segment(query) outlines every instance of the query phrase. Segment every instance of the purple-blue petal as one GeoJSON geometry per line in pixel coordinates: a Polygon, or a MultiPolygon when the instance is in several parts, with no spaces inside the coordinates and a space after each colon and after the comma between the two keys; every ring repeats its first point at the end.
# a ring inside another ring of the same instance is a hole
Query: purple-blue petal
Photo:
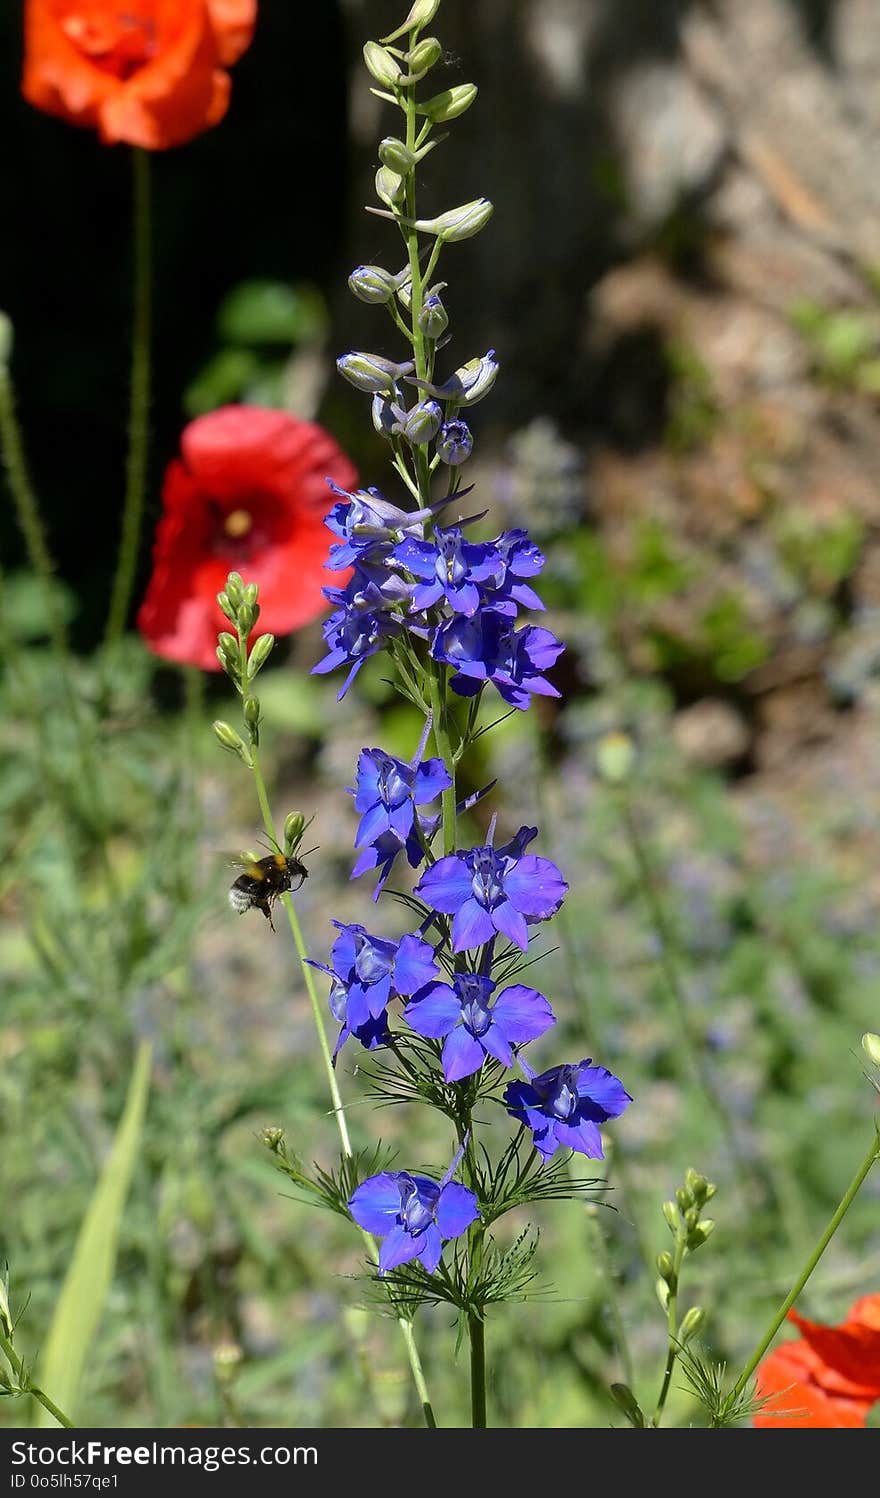
{"type": "Polygon", "coordinates": [[[492,908],[491,917],[496,930],[506,937],[523,951],[527,951],[528,943],[528,928],[524,917],[509,899],[504,899],[492,908]]]}
{"type": "Polygon", "coordinates": [[[444,1077],[447,1082],[459,1081],[480,1069],[485,1058],[484,1048],[463,1025],[458,1025],[448,1036],[443,1046],[442,1059],[444,1077]]]}
{"type": "MultiPolygon", "coordinates": [[[[486,943],[494,937],[496,928],[491,914],[470,895],[455,911],[453,923],[453,951],[457,953],[486,943]]],[[[470,880],[467,888],[470,890],[470,880]]]]}
{"type": "Polygon", "coordinates": [[[458,1237],[480,1216],[476,1198],[473,1192],[459,1183],[450,1182],[441,1191],[436,1211],[436,1219],[440,1234],[445,1239],[458,1237]]]}
{"type": "Polygon", "coordinates": [[[368,1232],[378,1235],[387,1234],[395,1222],[400,1210],[400,1196],[397,1174],[384,1172],[370,1177],[358,1186],[349,1200],[349,1211],[356,1222],[368,1232]]]}
{"type": "Polygon", "coordinates": [[[604,1153],[598,1125],[590,1120],[582,1118],[574,1124],[557,1121],[555,1125],[556,1138],[560,1144],[594,1159],[604,1159],[604,1153]]]}
{"type": "Polygon", "coordinates": [[[503,990],[496,1000],[492,1013],[494,1021],[512,1044],[524,1044],[540,1036],[555,1023],[555,1018],[548,1000],[535,989],[522,985],[511,985],[503,990]]]}
{"type": "Polygon", "coordinates": [[[451,854],[439,860],[427,870],[415,888],[415,892],[432,908],[443,913],[454,913],[471,893],[471,877],[463,858],[456,854],[451,854]]]}
{"type": "Polygon", "coordinates": [[[427,1272],[432,1275],[438,1268],[442,1253],[442,1241],[441,1232],[435,1224],[431,1223],[419,1239],[420,1246],[418,1250],[418,1256],[427,1272]]]}
{"type": "Polygon", "coordinates": [[[413,934],[407,934],[400,940],[394,967],[394,986],[397,993],[405,997],[410,997],[426,984],[438,975],[439,969],[432,947],[413,934]]]}
{"type": "Polygon", "coordinates": [[[617,1117],[624,1111],[632,1100],[617,1077],[604,1067],[581,1064],[576,1081],[577,1092],[581,1100],[578,1110],[580,1116],[586,1115],[600,1122],[617,1117]]]}
{"type": "Polygon", "coordinates": [[[426,1234],[412,1235],[401,1225],[396,1225],[390,1231],[381,1246],[379,1257],[379,1275],[383,1275],[392,1269],[412,1260],[420,1255],[426,1244],[426,1234]]]}
{"type": "Polygon", "coordinates": [[[494,1022],[494,1014],[493,1021],[479,1038],[479,1042],[485,1050],[505,1067],[511,1067],[514,1062],[513,1052],[501,1026],[494,1022]]]}
{"type": "Polygon", "coordinates": [[[523,856],[505,876],[504,885],[505,891],[513,905],[524,915],[533,919],[547,919],[558,910],[569,887],[556,865],[546,859],[529,854],[523,856]]]}
{"type": "Polygon", "coordinates": [[[442,983],[429,985],[417,994],[403,1010],[403,1018],[415,1032],[427,1038],[441,1038],[449,1034],[459,1021],[461,1014],[460,1002],[453,989],[442,983]]]}
{"type": "Polygon", "coordinates": [[[453,783],[444,762],[436,757],[422,762],[415,771],[415,782],[412,800],[419,805],[432,801],[453,783]]]}

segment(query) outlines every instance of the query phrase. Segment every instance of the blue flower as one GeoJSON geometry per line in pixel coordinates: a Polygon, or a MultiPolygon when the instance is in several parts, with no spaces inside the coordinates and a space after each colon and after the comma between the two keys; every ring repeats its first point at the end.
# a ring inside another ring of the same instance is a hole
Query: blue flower
{"type": "MultiPolygon", "coordinates": [[[[358,563],[381,562],[394,545],[407,534],[422,535],[424,521],[430,519],[448,500],[419,511],[405,511],[384,498],[374,487],[366,490],[346,491],[328,479],[329,488],[340,498],[325,518],[325,525],[339,540],[331,546],[327,567],[331,570],[343,570],[358,563]]],[[[408,413],[385,402],[390,412],[388,434],[398,434],[408,413]]]]}
{"type": "Polygon", "coordinates": [[[460,1236],[480,1215],[476,1197],[471,1190],[450,1180],[460,1157],[460,1152],[439,1184],[426,1177],[405,1172],[383,1172],[369,1178],[356,1188],[349,1201],[349,1209],[354,1220],[368,1232],[383,1239],[379,1255],[379,1273],[382,1277],[390,1270],[418,1258],[428,1273],[435,1273],[441,1259],[443,1242],[460,1236]]]}
{"type": "Polygon", "coordinates": [[[496,569],[488,584],[484,584],[492,610],[515,616],[518,606],[541,611],[545,606],[538,595],[525,580],[537,575],[545,565],[545,556],[522,528],[504,532],[492,543],[497,559],[496,569]]]}
{"type": "Polygon", "coordinates": [[[413,934],[405,935],[398,943],[372,935],[361,925],[332,922],[340,933],[331,950],[331,966],[309,959],[310,965],[326,973],[331,979],[330,1007],[333,1014],[343,1025],[336,1050],[352,1035],[370,1048],[381,1043],[386,1033],[387,1005],[394,996],[408,998],[438,975],[439,969],[432,947],[413,934]]]}
{"type": "Polygon", "coordinates": [[[418,1034],[430,1038],[446,1037],[442,1053],[444,1077],[447,1082],[459,1081],[479,1070],[488,1054],[507,1068],[514,1064],[513,1046],[525,1044],[541,1035],[556,1022],[547,999],[534,989],[521,985],[508,986],[493,1002],[492,995],[496,985],[488,978],[468,973],[456,973],[452,979],[452,986],[434,982],[415,994],[403,1012],[404,1019],[418,1034]]]}
{"type": "Polygon", "coordinates": [[[443,599],[457,613],[472,617],[481,605],[480,582],[491,577],[499,565],[492,544],[475,544],[464,540],[461,525],[437,528],[433,543],[409,537],[394,549],[394,562],[406,569],[418,581],[413,593],[413,608],[423,610],[443,599]]]}
{"type": "Polygon", "coordinates": [[[510,1083],[505,1091],[505,1101],[509,1113],[532,1130],[535,1147],[546,1161],[562,1146],[596,1159],[605,1158],[598,1126],[622,1114],[632,1099],[619,1080],[605,1068],[593,1065],[589,1058],[578,1063],[556,1066],[538,1075],[529,1073],[529,1081],[510,1083]]]}
{"type": "Polygon", "coordinates": [[[365,660],[383,648],[389,639],[401,633],[401,621],[391,612],[392,606],[408,601],[413,589],[391,572],[377,572],[369,568],[357,567],[345,589],[323,588],[324,595],[338,606],[321,627],[329,653],[312,668],[312,674],[324,674],[347,664],[350,669],[337,700],[343,698],[365,660]]]}
{"type": "Polygon", "coordinates": [[[484,609],[471,618],[454,617],[443,623],[436,631],[431,650],[433,658],[454,667],[450,685],[460,696],[476,696],[487,682],[492,682],[504,700],[520,710],[528,709],[532,695],[561,696],[544,674],[553,666],[565,647],[551,632],[541,627],[526,626],[516,631],[508,615],[493,609],[484,609]]]}
{"type": "Polygon", "coordinates": [[[510,842],[497,850],[490,845],[456,852],[439,860],[427,870],[414,890],[432,910],[453,915],[452,944],[455,953],[485,944],[500,933],[525,952],[528,945],[528,924],[549,919],[558,910],[569,887],[556,866],[548,860],[524,853],[525,848],[537,835],[537,828],[522,827],[510,842]]]}
{"type": "Polygon", "coordinates": [[[381,870],[373,898],[377,899],[399,853],[405,851],[411,867],[416,868],[424,858],[424,840],[436,830],[437,818],[421,816],[415,807],[433,800],[453,783],[441,759],[421,760],[430,725],[430,718],[413,761],[409,765],[380,749],[363,749],[359,755],[356,787],[349,792],[355,796],[355,807],[362,815],[354,846],[362,851],[352,873],[352,879],[377,866],[381,870]]]}

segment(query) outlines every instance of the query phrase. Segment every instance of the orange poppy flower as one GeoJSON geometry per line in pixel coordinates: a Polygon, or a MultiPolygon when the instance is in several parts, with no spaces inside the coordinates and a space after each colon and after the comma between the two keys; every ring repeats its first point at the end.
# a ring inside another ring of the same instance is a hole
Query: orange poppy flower
{"type": "Polygon", "coordinates": [[[27,101],[76,125],[96,129],[105,143],[125,142],[154,151],[181,144],[220,121],[228,107],[231,85],[226,69],[250,44],[256,16],[256,0],[25,0],[25,53],[22,89],[27,101]]]}
{"type": "Polygon", "coordinates": [[[880,1293],[861,1298],[852,1306],[845,1322],[833,1328],[809,1321],[791,1310],[788,1317],[800,1328],[804,1339],[784,1344],[766,1357],[757,1370],[758,1393],[769,1401],[753,1420],[755,1427],[814,1428],[865,1428],[868,1411],[880,1398],[880,1293]]]}

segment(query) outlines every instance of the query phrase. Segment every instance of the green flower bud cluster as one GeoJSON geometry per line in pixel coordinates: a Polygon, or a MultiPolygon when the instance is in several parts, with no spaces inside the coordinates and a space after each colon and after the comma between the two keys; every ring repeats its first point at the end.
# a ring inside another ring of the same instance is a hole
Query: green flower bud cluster
{"type": "Polygon", "coordinates": [[[407,266],[397,273],[377,264],[359,265],[348,278],[352,295],[366,304],[383,306],[410,346],[413,362],[396,364],[379,354],[355,351],[338,358],[337,369],[352,386],[375,398],[373,420],[377,430],[393,444],[394,465],[421,508],[432,502],[431,477],[442,463],[450,495],[458,488],[457,467],[471,454],[471,433],[454,445],[454,461],[450,463],[449,423],[454,423],[459,407],[472,404],[491,388],[498,367],[491,354],[467,362],[443,383],[435,383],[435,360],[448,338],[449,314],[440,295],[447,283],[431,283],[441,253],[446,246],[474,237],[486,224],[494,211],[488,198],[480,197],[429,218],[417,215],[415,177],[419,163],[441,142],[434,129],[458,118],[472,105],[478,93],[474,83],[457,84],[419,99],[415,88],[443,59],[443,47],[435,36],[422,34],[438,11],[440,0],[423,0],[412,5],[405,21],[385,38],[365,44],[363,56],[377,96],[398,108],[404,119],[401,130],[386,134],[379,143],[375,189],[382,207],[367,210],[395,223],[406,246],[407,266]],[[425,417],[424,404],[403,387],[408,384],[435,398],[429,419],[425,417]],[[420,241],[423,236],[431,242],[424,253],[420,241]]]}
{"type": "MultiPolygon", "coordinates": [[[[258,636],[251,646],[249,641],[260,614],[257,583],[246,584],[236,571],[228,575],[224,590],[217,595],[218,605],[236,632],[223,631],[218,635],[217,654],[221,665],[242,698],[244,723],[247,729],[251,749],[259,744],[261,713],[260,702],[252,690],[253,683],[274,649],[275,637],[269,633],[258,636]]],[[[239,734],[225,722],[218,721],[213,724],[215,734],[222,747],[235,754],[252,769],[253,761],[250,750],[239,734]]]]}

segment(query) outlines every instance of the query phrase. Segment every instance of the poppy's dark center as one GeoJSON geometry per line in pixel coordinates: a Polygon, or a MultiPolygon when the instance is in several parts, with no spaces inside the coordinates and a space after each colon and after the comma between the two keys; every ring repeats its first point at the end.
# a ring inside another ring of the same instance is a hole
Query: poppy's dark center
{"type": "Polygon", "coordinates": [[[400,1209],[399,1218],[404,1228],[413,1236],[417,1236],[424,1232],[433,1222],[440,1188],[433,1186],[430,1190],[426,1187],[420,1189],[414,1179],[407,1173],[401,1173],[398,1177],[398,1187],[400,1194],[400,1209]]]}
{"type": "Polygon", "coordinates": [[[152,60],[158,51],[157,25],[152,12],[154,6],[133,0],[107,15],[103,7],[89,5],[87,0],[61,20],[61,28],[69,40],[95,67],[123,81],[127,80],[152,60]]]}
{"type": "Polygon", "coordinates": [[[271,528],[266,522],[265,507],[245,502],[230,509],[219,502],[209,498],[207,502],[210,525],[210,546],[215,554],[229,561],[230,565],[245,563],[270,540],[271,528]]]}
{"type": "Polygon", "coordinates": [[[486,847],[474,850],[469,859],[472,876],[472,891],[474,897],[480,905],[490,909],[505,897],[503,885],[504,863],[493,848],[486,847]]]}

